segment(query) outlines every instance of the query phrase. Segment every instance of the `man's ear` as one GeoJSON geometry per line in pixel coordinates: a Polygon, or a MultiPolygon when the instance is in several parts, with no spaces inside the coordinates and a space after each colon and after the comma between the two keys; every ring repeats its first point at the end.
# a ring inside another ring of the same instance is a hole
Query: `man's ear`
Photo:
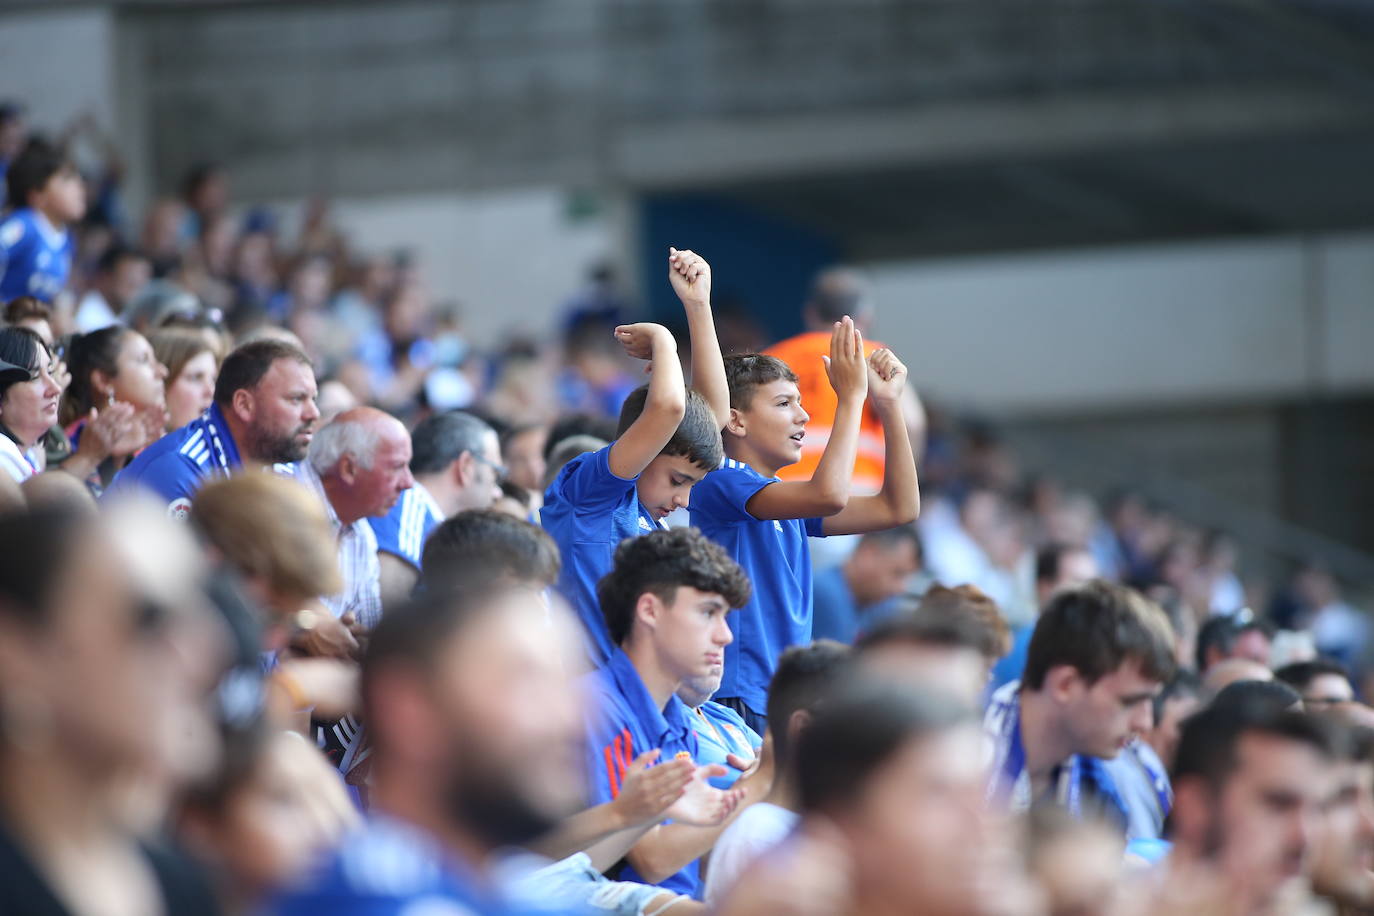
{"type": "Polygon", "coordinates": [[[799,709],[794,711],[787,721],[788,747],[796,747],[801,734],[811,723],[812,715],[809,710],[799,709]]]}
{"type": "Polygon", "coordinates": [[[742,437],[746,435],[746,425],[743,414],[738,408],[730,407],[730,415],[723,432],[738,437],[742,437]]]}
{"type": "Polygon", "coordinates": [[[1187,777],[1174,785],[1174,802],[1169,817],[1172,838],[1193,845],[1202,845],[1210,812],[1212,801],[1208,790],[1202,779],[1195,777],[1187,777]]]}
{"type": "Polygon", "coordinates": [[[340,458],[335,468],[335,472],[341,481],[346,484],[351,485],[356,481],[358,474],[359,466],[354,456],[350,453],[344,453],[340,458]]]}
{"type": "Polygon", "coordinates": [[[635,607],[635,617],[640,627],[651,629],[656,628],[664,610],[664,605],[657,595],[650,592],[643,592],[637,600],[635,607]]]}
{"type": "Polygon", "coordinates": [[[461,487],[465,487],[473,483],[475,479],[475,470],[476,460],[472,452],[464,451],[452,462],[450,469],[456,484],[461,487]]]}
{"type": "Polygon", "coordinates": [[[250,423],[255,413],[256,407],[255,399],[251,391],[247,389],[238,389],[233,394],[231,400],[231,410],[241,422],[250,423]]]}
{"type": "Polygon", "coordinates": [[[1060,702],[1065,702],[1074,698],[1079,691],[1085,686],[1080,672],[1071,665],[1062,664],[1053,667],[1047,672],[1042,690],[1046,695],[1060,702]]]}

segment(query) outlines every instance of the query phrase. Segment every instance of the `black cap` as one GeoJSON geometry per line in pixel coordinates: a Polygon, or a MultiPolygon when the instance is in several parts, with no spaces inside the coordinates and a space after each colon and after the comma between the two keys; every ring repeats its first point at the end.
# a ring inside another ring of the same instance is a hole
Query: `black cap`
{"type": "Polygon", "coordinates": [[[0,359],[0,384],[8,384],[27,381],[33,379],[33,373],[28,369],[0,359]]]}

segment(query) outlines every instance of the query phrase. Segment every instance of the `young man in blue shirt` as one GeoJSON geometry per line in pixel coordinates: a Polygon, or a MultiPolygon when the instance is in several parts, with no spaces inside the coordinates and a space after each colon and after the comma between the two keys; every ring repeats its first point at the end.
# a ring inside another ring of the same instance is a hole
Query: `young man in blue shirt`
{"type": "Polygon", "coordinates": [[[756,732],[764,732],[767,689],[780,654],[790,646],[808,644],[812,638],[812,573],[808,537],[863,533],[912,522],[920,510],[914,458],[900,403],[906,384],[906,368],[889,349],[876,350],[866,361],[862,336],[848,317],[835,324],[826,369],[839,401],[830,437],[814,475],[807,481],[779,481],[777,470],[799,460],[808,415],[801,404],[795,372],[777,358],[763,355],[732,356],[725,360],[731,407],[724,435],[727,461],[696,488],[691,505],[691,523],[723,546],[750,576],[755,595],[730,622],[735,638],[726,653],[725,676],[717,701],[736,709],[756,732]],[[860,422],[866,396],[883,424],[885,439],[885,476],[879,494],[849,498],[860,422]]]}
{"type": "Polygon", "coordinates": [[[185,518],[194,493],[208,476],[231,474],[244,464],[262,466],[300,461],[304,458],[320,414],[315,402],[317,391],[312,365],[304,353],[288,343],[267,339],[246,343],[231,352],[220,366],[213,403],[201,417],[154,442],[116,475],[106,495],[135,488],[150,491],[166,503],[169,516],[185,518]]]}
{"type": "Polygon", "coordinates": [[[0,225],[0,300],[7,301],[19,296],[30,296],[50,304],[67,285],[74,247],[69,225],[80,220],[85,212],[85,190],[80,174],[60,149],[43,140],[32,139],[10,166],[5,177],[10,205],[16,208],[0,225]]]}
{"type": "MultiPolygon", "coordinates": [[[[585,677],[592,708],[588,723],[587,752],[592,804],[603,804],[617,797],[634,760],[647,751],[658,750],[661,762],[688,757],[699,764],[700,748],[685,705],[676,694],[685,679],[704,676],[722,663],[724,648],[732,639],[725,615],[748,600],[750,589],[745,573],[719,547],[692,529],[671,529],[624,541],[616,550],[614,569],[599,583],[599,595],[609,633],[616,646],[605,666],[585,677]]],[[[657,885],[693,897],[699,893],[699,858],[710,850],[725,823],[710,828],[669,822],[646,829],[627,854],[621,879],[657,885]]],[[[742,777],[735,791],[743,805],[765,792],[772,773],[761,767],[742,777]]]]}
{"type": "Polygon", "coordinates": [[[728,413],[728,391],[710,308],[711,271],[705,261],[691,252],[670,249],[669,277],[686,310],[691,339],[694,391],[686,388],[674,338],[664,326],[646,323],[618,327],[614,333],[631,357],[649,360],[650,383],[630,394],[622,408],[616,440],[604,449],[576,457],[565,465],[548,489],[540,520],[558,544],[564,561],[558,588],[581,619],[587,632],[587,651],[594,666],[604,663],[614,650],[596,596],[596,582],[611,569],[613,552],[622,540],[660,529],[665,515],[686,504],[692,487],[720,464],[722,453],[720,430],[728,413]]]}
{"type": "Polygon", "coordinates": [[[424,545],[431,532],[448,517],[467,510],[490,508],[500,495],[500,480],[504,473],[497,434],[486,422],[468,413],[456,411],[429,416],[411,432],[412,456],[410,467],[415,482],[385,515],[368,520],[377,541],[383,601],[397,600],[409,596],[420,576],[424,545]]]}

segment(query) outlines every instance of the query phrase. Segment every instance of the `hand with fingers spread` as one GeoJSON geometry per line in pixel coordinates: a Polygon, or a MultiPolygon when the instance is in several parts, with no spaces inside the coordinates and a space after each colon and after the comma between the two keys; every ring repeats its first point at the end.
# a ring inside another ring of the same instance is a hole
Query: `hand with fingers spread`
{"type": "Polygon", "coordinates": [[[627,355],[633,358],[643,360],[653,360],[656,355],[656,348],[665,352],[670,352],[665,348],[670,348],[673,353],[676,349],[676,342],[671,333],[662,325],[646,322],[619,326],[613,331],[616,338],[624,348],[627,355]]]}
{"type": "Polygon", "coordinates": [[[868,365],[865,358],[862,334],[848,315],[843,320],[835,323],[831,340],[830,355],[822,357],[830,383],[840,400],[862,400],[867,396],[868,382],[868,365]]]}
{"type": "Polygon", "coordinates": [[[686,308],[709,307],[712,277],[710,266],[704,258],[689,250],[680,251],[674,248],[669,248],[669,279],[674,290],[686,308]]]}
{"type": "Polygon", "coordinates": [[[869,398],[876,405],[893,405],[899,403],[905,389],[908,370],[890,349],[882,348],[873,352],[868,360],[869,370],[869,398]]]}
{"type": "Polygon", "coordinates": [[[659,819],[669,807],[682,798],[695,773],[695,767],[690,759],[675,759],[654,767],[661,752],[655,748],[639,756],[629,765],[623,786],[611,805],[626,827],[638,826],[659,819]]]}
{"type": "Polygon", "coordinates": [[[719,765],[707,765],[694,768],[694,775],[681,798],[668,809],[668,817],[675,822],[693,826],[714,827],[725,821],[739,805],[745,796],[742,789],[721,790],[711,785],[709,779],[726,775],[728,769],[719,765]]]}

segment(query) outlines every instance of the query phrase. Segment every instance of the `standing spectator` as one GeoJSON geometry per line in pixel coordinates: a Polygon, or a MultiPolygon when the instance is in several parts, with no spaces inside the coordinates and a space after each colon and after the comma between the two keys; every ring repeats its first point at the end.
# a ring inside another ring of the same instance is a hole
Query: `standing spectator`
{"type": "Polygon", "coordinates": [[[1074,817],[1099,816],[1125,829],[1127,814],[1123,800],[1101,761],[1115,757],[1130,738],[1148,731],[1152,723],[1152,699],[1173,672],[1173,640],[1163,613],[1132,590],[1098,580],[1057,593],[1042,612],[1030,644],[1024,680],[1011,682],[992,696],[984,723],[994,750],[988,790],[989,802],[1021,812],[1041,803],[1065,807],[1074,817]]]}
{"type": "Polygon", "coordinates": [[[166,367],[165,396],[167,415],[166,430],[170,432],[181,428],[202,415],[213,403],[218,364],[223,354],[212,346],[205,333],[187,328],[165,328],[153,332],[147,337],[157,361],[166,367]]]}
{"type": "Polygon", "coordinates": [[[88,333],[113,324],[123,323],[123,314],[126,307],[152,279],[152,263],[146,255],[136,249],[115,245],[104,251],[97,263],[93,283],[79,301],[74,319],[77,331],[88,333]]]}
{"type": "Polygon", "coordinates": [[[311,362],[298,348],[280,341],[264,339],[242,345],[227,356],[217,378],[214,403],[204,415],[149,446],[115,477],[109,492],[135,488],[150,490],[167,504],[169,515],[186,517],[192,496],[207,476],[229,474],[244,464],[265,465],[302,460],[310,443],[319,412],[315,405],[316,387],[311,362]]]}
{"type": "Polygon", "coordinates": [[[85,212],[85,190],[80,174],[60,149],[37,137],[31,140],[10,166],[6,175],[9,202],[14,209],[0,225],[0,301],[27,294],[50,304],[67,286],[75,244],[68,226],[79,221],[85,212]]]}
{"type": "Polygon", "coordinates": [[[832,639],[845,644],[852,643],[861,630],[896,610],[896,599],[909,591],[912,578],[920,571],[922,564],[920,540],[913,526],[904,525],[863,535],[854,551],[844,563],[814,572],[813,595],[814,610],[812,639],[832,639]]]}
{"type": "Polygon", "coordinates": [[[496,434],[488,424],[473,415],[456,411],[427,417],[411,433],[412,456],[409,467],[415,482],[386,513],[369,522],[377,541],[382,596],[386,600],[408,596],[419,578],[425,542],[431,532],[445,519],[465,510],[490,508],[500,496],[500,481],[504,473],[496,434]]]}

